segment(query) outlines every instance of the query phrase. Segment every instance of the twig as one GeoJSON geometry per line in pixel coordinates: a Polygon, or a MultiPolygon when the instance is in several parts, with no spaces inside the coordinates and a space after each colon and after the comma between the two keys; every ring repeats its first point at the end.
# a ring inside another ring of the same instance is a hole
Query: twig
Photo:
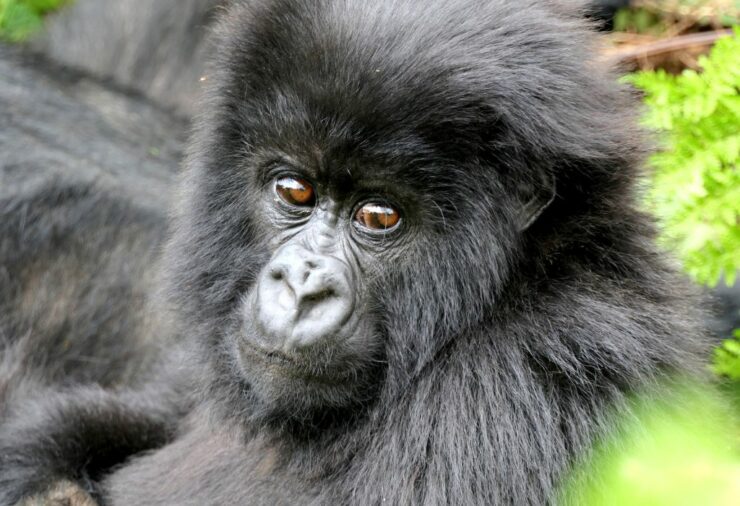
{"type": "Polygon", "coordinates": [[[696,33],[658,40],[657,41],[625,49],[618,49],[607,55],[608,60],[622,63],[640,60],[697,46],[709,46],[713,45],[715,41],[722,37],[731,36],[734,32],[730,29],[717,31],[696,33]]]}

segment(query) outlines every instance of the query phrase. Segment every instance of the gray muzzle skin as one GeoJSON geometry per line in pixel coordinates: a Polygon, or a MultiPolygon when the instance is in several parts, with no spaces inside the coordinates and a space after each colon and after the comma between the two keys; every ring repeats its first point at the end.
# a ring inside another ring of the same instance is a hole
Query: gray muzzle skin
{"type": "Polygon", "coordinates": [[[301,246],[293,244],[280,249],[259,276],[256,292],[256,316],[259,326],[269,341],[268,346],[289,353],[302,350],[340,333],[354,311],[355,301],[349,270],[345,263],[331,256],[312,252],[301,246]]]}

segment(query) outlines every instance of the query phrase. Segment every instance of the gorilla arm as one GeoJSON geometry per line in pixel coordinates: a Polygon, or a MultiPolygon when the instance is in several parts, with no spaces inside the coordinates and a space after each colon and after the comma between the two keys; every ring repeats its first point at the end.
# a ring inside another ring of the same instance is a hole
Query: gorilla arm
{"type": "Polygon", "coordinates": [[[177,404],[168,401],[170,395],[165,390],[114,393],[95,387],[80,387],[62,392],[45,392],[38,400],[25,402],[10,414],[0,430],[0,504],[15,504],[26,498],[36,497],[22,504],[36,504],[43,499],[49,501],[62,495],[68,499],[75,498],[71,504],[86,504],[85,494],[95,495],[94,481],[103,473],[133,454],[162,445],[172,437],[180,409],[177,404]]]}

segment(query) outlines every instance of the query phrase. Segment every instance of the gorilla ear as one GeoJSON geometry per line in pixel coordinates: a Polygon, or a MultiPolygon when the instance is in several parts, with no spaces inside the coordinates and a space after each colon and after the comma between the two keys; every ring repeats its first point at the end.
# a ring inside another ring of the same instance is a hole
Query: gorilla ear
{"type": "Polygon", "coordinates": [[[556,195],[556,186],[554,178],[550,175],[548,171],[540,171],[539,176],[539,180],[520,188],[522,206],[519,210],[517,220],[518,224],[518,228],[520,232],[527,230],[539,217],[554,200],[556,195]]]}

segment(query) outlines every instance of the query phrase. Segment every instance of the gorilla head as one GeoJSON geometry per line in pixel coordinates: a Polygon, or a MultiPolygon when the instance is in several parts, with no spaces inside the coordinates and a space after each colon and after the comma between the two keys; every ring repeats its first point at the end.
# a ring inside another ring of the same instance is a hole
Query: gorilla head
{"type": "Polygon", "coordinates": [[[628,184],[642,151],[630,131],[631,109],[610,74],[592,62],[593,44],[578,17],[559,12],[546,2],[435,1],[347,2],[237,2],[222,22],[218,61],[208,75],[207,99],[195,131],[175,237],[169,248],[175,289],[188,331],[195,330],[216,373],[211,396],[245,408],[237,414],[274,422],[336,420],[384,400],[390,405],[426,367],[461,341],[486,346],[512,339],[500,326],[543,301],[548,283],[577,272],[629,271],[618,251],[635,243],[626,236],[644,219],[632,210],[628,184]],[[614,227],[615,217],[622,221],[624,233],[614,227]]]}
{"type": "Polygon", "coordinates": [[[552,245],[551,237],[574,224],[565,219],[582,215],[621,184],[633,152],[624,132],[612,127],[608,138],[601,133],[619,117],[602,104],[619,104],[620,93],[588,64],[582,39],[560,35],[577,20],[540,14],[535,36],[527,28],[536,6],[521,16],[513,2],[502,2],[493,10],[477,1],[421,3],[408,0],[389,10],[383,2],[319,2],[310,10],[297,1],[237,5],[222,28],[219,65],[211,71],[210,99],[196,134],[180,226],[172,247],[178,268],[175,277],[193,327],[198,327],[224,383],[238,387],[230,394],[250,397],[277,419],[373,401],[383,384],[398,391],[453,338],[486,326],[515,266],[519,278],[539,274],[534,267],[552,245]],[[561,221],[537,227],[557,207],[561,221]],[[579,188],[567,184],[570,177],[583,178],[579,188]]]}

